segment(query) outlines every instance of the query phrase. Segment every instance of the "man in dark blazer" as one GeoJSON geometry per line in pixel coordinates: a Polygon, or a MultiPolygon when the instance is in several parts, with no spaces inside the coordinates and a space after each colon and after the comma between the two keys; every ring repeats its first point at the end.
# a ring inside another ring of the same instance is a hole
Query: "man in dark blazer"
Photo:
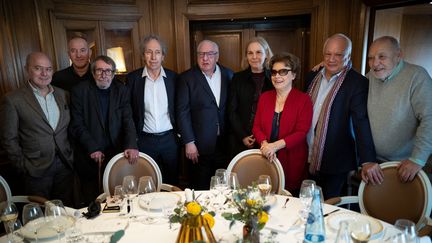
{"type": "Polygon", "coordinates": [[[26,194],[43,196],[49,199],[61,199],[65,205],[72,206],[73,162],[73,154],[69,143],[67,130],[70,118],[67,98],[64,90],[54,87],[50,85],[53,72],[52,63],[45,53],[36,52],[27,55],[26,68],[29,78],[20,88],[8,94],[4,98],[0,109],[2,116],[0,120],[1,142],[14,166],[23,174],[24,184],[26,194]]]}
{"type": "Polygon", "coordinates": [[[186,156],[191,162],[191,172],[192,186],[196,189],[209,189],[209,181],[217,168],[226,168],[228,163],[228,157],[226,133],[227,127],[226,112],[229,83],[233,75],[233,71],[217,63],[219,55],[219,50],[217,44],[208,40],[204,40],[199,43],[197,50],[197,60],[198,66],[193,67],[180,75],[177,90],[177,123],[182,142],[185,146],[185,152],[186,156]]]}
{"type": "Polygon", "coordinates": [[[323,50],[324,60],[324,68],[320,71],[308,74],[305,80],[310,84],[308,92],[311,97],[314,106],[312,127],[308,135],[310,172],[318,185],[322,187],[324,198],[339,196],[346,181],[349,171],[356,170],[359,164],[375,161],[376,157],[367,111],[368,80],[363,76],[351,68],[350,58],[352,45],[350,39],[342,34],[335,34],[326,40],[323,50]]]}
{"type": "Polygon", "coordinates": [[[177,78],[177,74],[170,70],[162,67],[162,63],[167,52],[166,44],[156,35],[149,35],[144,37],[141,43],[141,50],[144,57],[145,66],[132,72],[127,75],[127,84],[130,90],[131,103],[134,121],[138,138],[138,147],[140,151],[145,153],[154,159],[160,168],[164,183],[178,184],[178,148],[177,135],[175,127],[175,83],[177,78]]]}
{"type": "Polygon", "coordinates": [[[135,163],[139,153],[137,149],[136,138],[136,133],[132,118],[129,95],[127,87],[120,82],[114,79],[115,73],[115,64],[113,60],[106,56],[98,56],[91,65],[94,81],[86,81],[77,85],[72,89],[71,96],[71,115],[70,132],[78,144],[76,151],[77,156],[82,156],[81,160],[77,160],[76,169],[81,180],[83,201],[87,203],[93,200],[99,195],[101,182],[99,177],[106,165],[113,156],[124,151],[124,156],[128,159],[131,164],[135,163]]]}

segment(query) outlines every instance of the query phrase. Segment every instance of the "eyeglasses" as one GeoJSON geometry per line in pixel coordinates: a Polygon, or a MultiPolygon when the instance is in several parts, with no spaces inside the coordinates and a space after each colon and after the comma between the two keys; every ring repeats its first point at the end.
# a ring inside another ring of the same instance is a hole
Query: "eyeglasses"
{"type": "Polygon", "coordinates": [[[154,51],[150,50],[146,50],[144,53],[145,55],[152,56],[150,55],[160,56],[162,55],[162,51],[158,50],[154,51]]]}
{"type": "Polygon", "coordinates": [[[202,58],[206,56],[207,54],[207,57],[211,58],[215,57],[218,53],[219,52],[211,51],[209,52],[199,52],[197,53],[199,58],[202,58]]]}
{"type": "Polygon", "coordinates": [[[96,75],[102,75],[104,73],[109,76],[113,74],[114,70],[108,69],[96,69],[95,71],[96,75]]]}
{"type": "Polygon", "coordinates": [[[271,70],[271,76],[276,76],[276,74],[279,74],[281,76],[285,76],[291,71],[293,70],[289,69],[281,69],[279,70],[271,70]]]}

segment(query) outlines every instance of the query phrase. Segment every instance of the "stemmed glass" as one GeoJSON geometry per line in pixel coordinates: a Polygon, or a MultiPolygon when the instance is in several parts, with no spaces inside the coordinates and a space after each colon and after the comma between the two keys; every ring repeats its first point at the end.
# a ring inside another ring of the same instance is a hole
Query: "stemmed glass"
{"type": "Polygon", "coordinates": [[[64,220],[67,220],[68,215],[61,200],[53,200],[49,201],[45,201],[45,217],[46,221],[50,223],[50,227],[56,230],[57,236],[58,241],[60,241],[60,233],[64,231],[66,226],[67,226],[67,222],[64,220]]]}
{"type": "Polygon", "coordinates": [[[7,201],[5,201],[0,203],[0,218],[1,220],[4,224],[7,233],[8,241],[11,242],[12,240],[13,235],[12,237],[13,228],[18,216],[18,212],[17,208],[13,202],[7,201]]]}
{"type": "Polygon", "coordinates": [[[232,172],[230,173],[229,174],[228,180],[229,188],[232,190],[236,190],[240,189],[241,186],[238,179],[237,174],[238,173],[232,172]]]}
{"type": "Polygon", "coordinates": [[[258,188],[260,192],[262,198],[266,201],[268,198],[270,194],[272,187],[271,179],[269,175],[259,175],[258,180],[258,188]]]}
{"type": "Polygon", "coordinates": [[[218,176],[220,179],[220,183],[218,184],[218,188],[222,195],[224,191],[228,190],[229,186],[229,178],[226,169],[217,169],[215,173],[215,176],[218,176]]]}
{"type": "Polygon", "coordinates": [[[311,180],[303,180],[300,188],[299,197],[303,207],[300,211],[300,220],[305,221],[308,215],[312,199],[316,184],[315,181],[311,180]]]}
{"type": "MultiPolygon", "coordinates": [[[[151,193],[156,191],[156,187],[151,176],[144,176],[139,179],[138,192],[138,194],[141,195],[151,193]]],[[[153,222],[154,222],[154,218],[150,216],[150,205],[152,200],[152,196],[148,196],[144,202],[145,204],[148,215],[145,219],[144,217],[144,223],[149,224],[153,222]]]]}
{"type": "Polygon", "coordinates": [[[354,243],[366,243],[368,242],[370,238],[372,233],[370,224],[368,220],[364,218],[356,218],[350,225],[351,235],[351,239],[352,239],[354,243]]]}
{"type": "Polygon", "coordinates": [[[36,242],[38,242],[38,236],[37,234],[40,227],[45,223],[44,218],[43,220],[44,215],[39,205],[35,203],[31,203],[24,205],[23,210],[22,221],[26,228],[29,228],[29,230],[32,230],[35,236],[36,242]]]}
{"type": "Polygon", "coordinates": [[[212,205],[218,209],[219,207],[218,196],[220,192],[219,190],[221,182],[221,180],[219,176],[212,176],[210,180],[210,191],[213,195],[214,197],[212,205]]]}
{"type": "Polygon", "coordinates": [[[398,229],[402,231],[402,232],[406,237],[406,239],[407,243],[417,243],[418,241],[417,233],[416,230],[414,222],[411,221],[406,219],[399,219],[395,222],[394,226],[398,229]]]}
{"type": "Polygon", "coordinates": [[[124,194],[126,195],[127,201],[128,212],[126,213],[130,213],[133,214],[133,206],[132,208],[133,202],[131,202],[131,195],[137,193],[137,183],[135,177],[136,176],[130,175],[123,177],[123,181],[122,185],[124,194]]]}

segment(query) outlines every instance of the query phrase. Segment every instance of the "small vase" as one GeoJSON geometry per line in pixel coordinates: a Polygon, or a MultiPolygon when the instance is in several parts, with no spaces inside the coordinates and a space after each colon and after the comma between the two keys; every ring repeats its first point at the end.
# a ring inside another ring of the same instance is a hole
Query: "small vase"
{"type": "Polygon", "coordinates": [[[259,230],[255,227],[248,223],[243,226],[243,243],[259,243],[260,241],[260,234],[259,230]]]}
{"type": "Polygon", "coordinates": [[[210,227],[205,219],[200,215],[193,217],[191,217],[183,221],[176,241],[178,243],[203,242],[212,243],[217,243],[210,227]]]}

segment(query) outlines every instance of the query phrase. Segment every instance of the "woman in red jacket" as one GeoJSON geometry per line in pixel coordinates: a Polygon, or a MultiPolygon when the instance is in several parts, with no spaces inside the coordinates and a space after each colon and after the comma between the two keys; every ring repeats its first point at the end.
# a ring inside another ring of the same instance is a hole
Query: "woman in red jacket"
{"type": "Polygon", "coordinates": [[[306,136],[310,128],[312,119],[313,109],[310,97],[306,94],[292,87],[292,83],[295,79],[300,69],[300,62],[297,57],[289,53],[282,53],[273,56],[270,62],[272,84],[276,90],[268,91],[262,94],[259,99],[256,115],[254,120],[253,133],[258,143],[261,144],[261,152],[271,161],[277,156],[283,166],[285,175],[285,186],[292,194],[298,194],[299,189],[302,181],[307,175],[307,168],[306,164],[308,156],[308,150],[306,140],[306,136]]]}

